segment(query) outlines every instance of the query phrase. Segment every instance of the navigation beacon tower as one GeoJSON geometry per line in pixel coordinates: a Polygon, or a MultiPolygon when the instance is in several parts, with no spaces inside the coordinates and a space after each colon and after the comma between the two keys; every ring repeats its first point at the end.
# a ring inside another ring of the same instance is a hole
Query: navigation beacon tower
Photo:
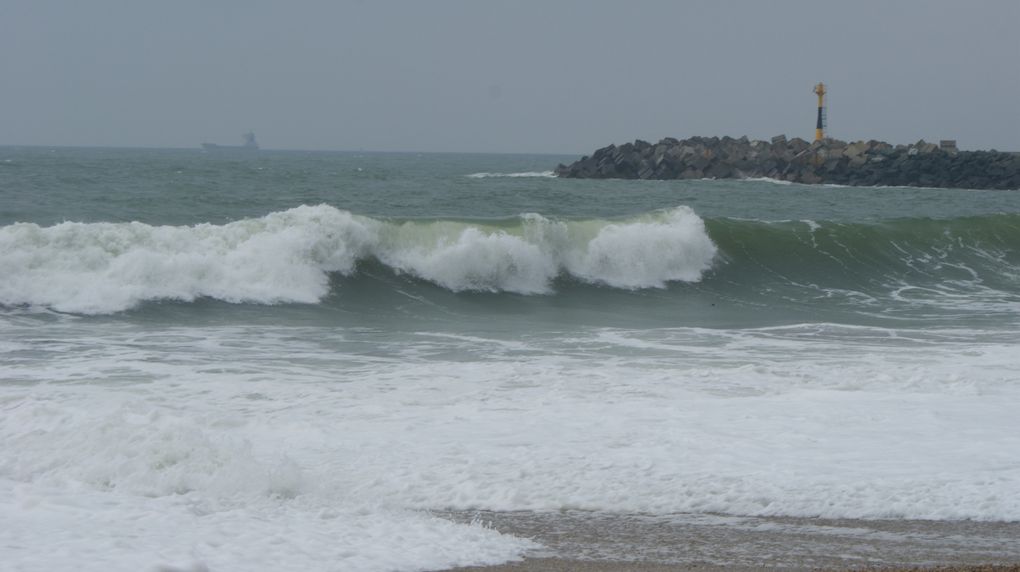
{"type": "Polygon", "coordinates": [[[814,87],[814,92],[818,97],[818,106],[816,127],[815,134],[815,141],[821,141],[825,136],[825,130],[827,126],[826,113],[824,98],[826,91],[824,84],[820,82],[814,87]]]}

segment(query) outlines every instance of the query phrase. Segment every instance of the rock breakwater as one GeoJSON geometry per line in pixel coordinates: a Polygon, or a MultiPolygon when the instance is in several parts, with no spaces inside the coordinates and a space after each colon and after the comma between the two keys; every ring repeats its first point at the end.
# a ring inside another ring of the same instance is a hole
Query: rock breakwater
{"type": "Polygon", "coordinates": [[[783,135],[769,141],[750,140],[746,137],[694,137],[683,140],[665,138],[655,144],[640,140],[618,146],[609,145],[569,165],[559,165],[555,174],[568,178],[672,179],[731,178],[750,178],[763,177],[808,184],[833,184],[867,186],[908,186],[986,189],[1020,189],[1020,154],[994,151],[959,151],[922,140],[910,145],[894,145],[876,140],[851,142],[829,139],[810,143],[797,137],[788,141],[783,135]]]}

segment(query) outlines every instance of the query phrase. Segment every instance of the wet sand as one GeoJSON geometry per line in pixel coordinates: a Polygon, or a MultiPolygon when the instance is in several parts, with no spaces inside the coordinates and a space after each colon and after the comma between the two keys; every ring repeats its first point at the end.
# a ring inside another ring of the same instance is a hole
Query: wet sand
{"type": "Polygon", "coordinates": [[[748,568],[707,566],[693,566],[644,563],[583,561],[566,560],[551,558],[542,558],[538,559],[529,559],[519,562],[493,566],[469,567],[453,569],[457,572],[681,572],[751,572],[762,572],[762,568],[748,568]]]}
{"type": "Polygon", "coordinates": [[[1020,572],[1020,523],[993,523],[962,521],[842,520],[771,517],[737,517],[717,515],[676,515],[662,516],[610,514],[575,511],[551,513],[479,511],[435,513],[441,517],[460,522],[480,521],[499,531],[535,540],[544,547],[519,562],[493,566],[457,568],[457,572],[483,572],[586,571],[597,572],[736,571],[769,569],[789,571],[942,568],[996,572],[1020,572]]]}
{"type": "MultiPolygon", "coordinates": [[[[529,559],[521,562],[496,566],[456,568],[454,572],[752,572],[761,572],[771,568],[754,567],[754,568],[699,565],[678,565],[573,561],[554,559],[529,559]]],[[[883,572],[1020,572],[1020,565],[978,565],[972,566],[922,568],[898,568],[880,569],[883,572]]]]}
{"type": "MultiPolygon", "coordinates": [[[[753,572],[761,572],[770,568],[746,568],[738,567],[698,565],[640,564],[620,562],[588,562],[552,559],[529,559],[522,562],[497,566],[483,566],[453,569],[457,572],[753,572]]],[[[1020,572],[1020,565],[982,565],[980,566],[962,566],[942,568],[883,568],[881,572],[1020,572]]]]}

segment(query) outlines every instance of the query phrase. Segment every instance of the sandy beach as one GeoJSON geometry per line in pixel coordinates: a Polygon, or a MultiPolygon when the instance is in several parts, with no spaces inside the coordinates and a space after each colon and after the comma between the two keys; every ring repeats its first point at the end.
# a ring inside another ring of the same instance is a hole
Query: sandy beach
{"type": "Polygon", "coordinates": [[[614,572],[657,572],[702,571],[706,572],[725,571],[739,572],[753,570],[760,571],[762,568],[746,567],[735,567],[704,565],[678,565],[647,563],[585,561],[552,558],[536,558],[502,565],[458,568],[452,570],[458,572],[614,572]]]}
{"type": "Polygon", "coordinates": [[[501,565],[459,568],[460,572],[544,571],[657,572],[684,570],[794,570],[935,569],[1020,571],[1020,523],[1001,523],[958,521],[865,520],[838,520],[774,517],[742,517],[686,514],[663,516],[605,514],[573,511],[548,514],[525,512],[446,513],[440,516],[458,521],[480,521],[502,532],[530,538],[545,547],[525,560],[501,565]]]}
{"type": "MultiPolygon", "coordinates": [[[[575,561],[556,559],[529,559],[521,562],[495,566],[458,568],[456,572],[665,572],[713,572],[717,571],[738,572],[767,570],[770,568],[752,567],[697,565],[675,565],[640,563],[575,561]]],[[[985,565],[915,568],[881,568],[885,572],[919,572],[933,570],[944,572],[1020,572],[1020,565],[1013,565],[985,565]]]]}

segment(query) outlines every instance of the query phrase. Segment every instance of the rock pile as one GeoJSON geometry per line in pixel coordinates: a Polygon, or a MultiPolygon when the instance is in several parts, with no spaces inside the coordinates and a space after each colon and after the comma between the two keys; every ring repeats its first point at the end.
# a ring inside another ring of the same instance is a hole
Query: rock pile
{"type": "Polygon", "coordinates": [[[920,141],[911,145],[894,145],[874,140],[848,143],[833,138],[811,143],[799,138],[787,141],[785,136],[777,136],[770,142],[727,137],[694,137],[683,140],[665,138],[655,144],[640,140],[618,146],[612,145],[602,148],[570,165],[559,165],[556,172],[559,177],[576,178],[665,179],[740,178],[766,177],[808,184],[820,183],[871,186],[910,186],[985,189],[1020,189],[1020,154],[991,151],[958,152],[955,148],[943,149],[937,144],[920,141]]]}

